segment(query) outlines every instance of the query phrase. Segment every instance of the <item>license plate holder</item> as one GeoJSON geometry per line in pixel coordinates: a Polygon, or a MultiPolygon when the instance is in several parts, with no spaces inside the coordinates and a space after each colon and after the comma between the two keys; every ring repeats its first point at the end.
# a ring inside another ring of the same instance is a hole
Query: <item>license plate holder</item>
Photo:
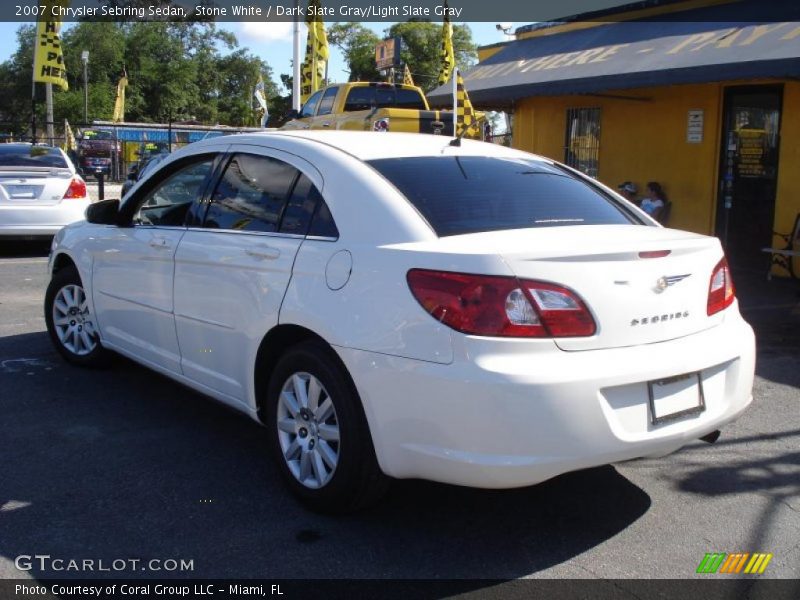
{"type": "Polygon", "coordinates": [[[700,373],[695,372],[647,382],[651,425],[657,425],[687,416],[700,413],[705,410],[705,401],[702,380],[700,373]]]}
{"type": "Polygon", "coordinates": [[[7,185],[6,189],[11,199],[29,199],[31,200],[36,199],[38,186],[32,185],[25,185],[16,184],[12,185],[7,185]]]}

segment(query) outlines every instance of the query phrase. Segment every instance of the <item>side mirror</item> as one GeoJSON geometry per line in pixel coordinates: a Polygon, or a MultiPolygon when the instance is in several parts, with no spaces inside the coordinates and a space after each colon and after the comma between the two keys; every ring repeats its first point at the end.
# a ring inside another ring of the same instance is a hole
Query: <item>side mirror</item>
{"type": "Polygon", "coordinates": [[[131,181],[136,181],[138,173],[136,172],[129,172],[126,178],[131,181]]]}
{"type": "Polygon", "coordinates": [[[294,119],[298,119],[300,116],[300,112],[294,109],[291,110],[286,113],[286,119],[289,120],[294,119]]]}
{"type": "Polygon", "coordinates": [[[119,221],[119,217],[120,199],[108,199],[90,204],[87,208],[85,212],[86,221],[93,224],[108,225],[117,225],[119,221]]]}

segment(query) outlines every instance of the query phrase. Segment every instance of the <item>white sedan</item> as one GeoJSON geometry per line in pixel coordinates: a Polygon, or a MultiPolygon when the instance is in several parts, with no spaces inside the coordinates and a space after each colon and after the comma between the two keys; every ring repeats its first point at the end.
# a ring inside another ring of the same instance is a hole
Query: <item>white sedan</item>
{"type": "Polygon", "coordinates": [[[115,351],[243,412],[265,425],[275,459],[291,490],[312,508],[330,512],[356,509],[379,497],[390,478],[420,478],[475,487],[502,488],[531,485],[565,472],[639,457],[667,454],[696,439],[711,439],[750,404],[754,370],[754,335],[739,313],[728,266],[717,239],[665,228],[597,182],[551,160],[495,145],[415,134],[375,134],[337,131],[238,135],[195,143],[173,154],[133,188],[123,203],[113,200],[91,205],[86,221],[64,228],[54,240],[44,312],[57,351],[73,364],[100,365],[115,351]]]}
{"type": "Polygon", "coordinates": [[[77,173],[73,164],[62,150],[54,147],[21,143],[0,144],[0,239],[51,237],[63,226],[83,219],[85,211],[90,202],[84,180],[77,173]]]}

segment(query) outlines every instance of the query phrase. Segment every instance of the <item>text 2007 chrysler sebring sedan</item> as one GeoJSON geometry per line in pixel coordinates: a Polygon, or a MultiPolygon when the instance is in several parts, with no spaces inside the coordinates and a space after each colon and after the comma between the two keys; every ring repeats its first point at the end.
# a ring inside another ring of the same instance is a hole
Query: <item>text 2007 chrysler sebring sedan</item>
{"type": "Polygon", "coordinates": [[[728,266],[717,239],[664,228],[600,184],[548,159],[470,140],[457,147],[441,136],[344,132],[284,132],[224,137],[193,144],[174,154],[134,187],[123,203],[108,201],[90,206],[86,221],[65,227],[54,240],[45,310],[49,333],[61,354],[73,364],[100,364],[111,349],[242,411],[265,424],[278,465],[293,492],[317,510],[354,509],[379,496],[390,476],[491,488],[526,486],[568,471],[637,457],[666,454],[729,423],[749,405],[754,371],[754,335],[739,313],[728,266]]]}

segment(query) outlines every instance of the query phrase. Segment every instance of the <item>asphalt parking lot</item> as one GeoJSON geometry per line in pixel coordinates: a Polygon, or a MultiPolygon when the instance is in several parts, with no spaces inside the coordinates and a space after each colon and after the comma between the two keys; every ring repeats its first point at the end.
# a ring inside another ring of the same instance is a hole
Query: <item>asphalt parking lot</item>
{"type": "Polygon", "coordinates": [[[47,554],[67,559],[192,559],[192,572],[123,572],[110,575],[130,577],[413,578],[691,578],[706,552],[769,552],[775,555],[763,577],[800,578],[800,287],[796,281],[764,281],[763,277],[738,283],[745,316],[755,323],[760,340],[754,405],[711,446],[699,441],[670,456],[629,462],[565,475],[535,487],[508,491],[479,491],[415,481],[396,481],[387,500],[368,512],[334,519],[305,512],[283,489],[277,470],[267,459],[266,439],[260,427],[195,393],[120,357],[109,371],[87,371],[66,365],[49,344],[42,315],[47,245],[3,243],[0,252],[0,578],[109,576],[105,574],[56,572],[36,566],[22,573],[13,564],[19,555],[47,554]]]}

